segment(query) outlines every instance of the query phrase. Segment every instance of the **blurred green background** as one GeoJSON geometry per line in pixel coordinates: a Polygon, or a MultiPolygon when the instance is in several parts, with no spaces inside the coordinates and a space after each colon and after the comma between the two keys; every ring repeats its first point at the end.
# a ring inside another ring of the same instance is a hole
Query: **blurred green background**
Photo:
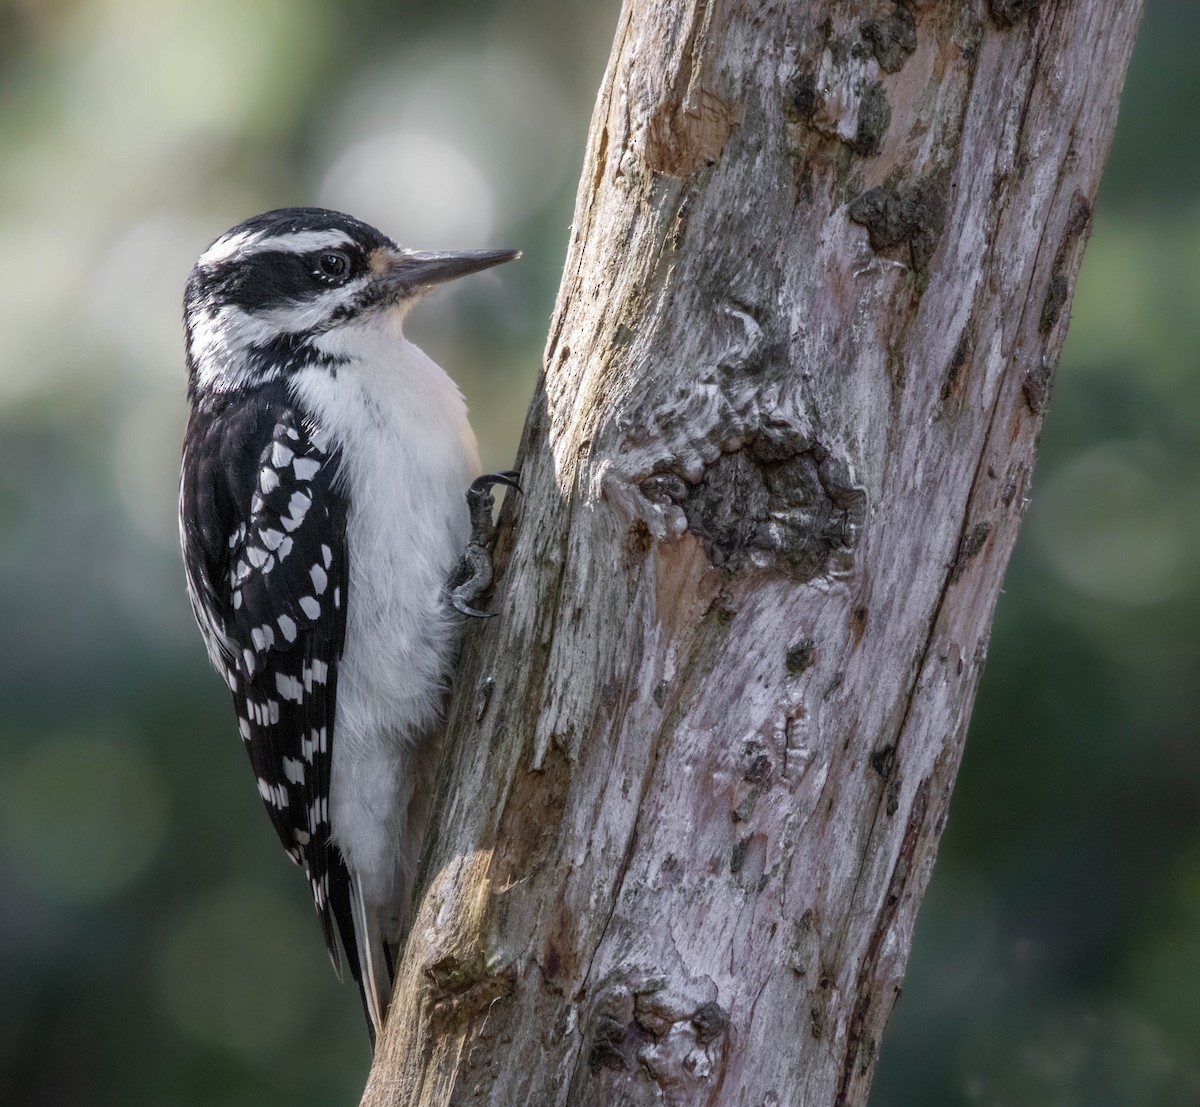
{"type": "MultiPolygon", "coordinates": [[[[223,693],[190,622],[176,546],[174,496],[184,410],[178,299],[190,263],[216,234],[258,209],[313,201],[350,210],[416,247],[520,245],[524,261],[434,298],[413,317],[413,335],[457,375],[474,410],[487,466],[511,461],[558,280],[588,118],[615,25],[617,0],[348,0],[9,0],[0,10],[0,870],[0,1105],[323,1105],[356,1102],[369,1057],[357,999],[330,974],[304,887],[268,832],[223,693]]],[[[1194,551],[1200,536],[1200,66],[1200,4],[1149,0],[1044,439],[1034,498],[1006,585],[949,827],[872,1097],[873,1105],[1200,1104],[1200,576],[1194,551]]]]}

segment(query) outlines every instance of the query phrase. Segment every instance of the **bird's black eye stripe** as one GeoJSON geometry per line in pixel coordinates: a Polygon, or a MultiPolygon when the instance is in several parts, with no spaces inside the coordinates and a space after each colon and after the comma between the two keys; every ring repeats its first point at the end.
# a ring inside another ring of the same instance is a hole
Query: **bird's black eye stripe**
{"type": "Polygon", "coordinates": [[[352,267],[350,258],[344,251],[326,250],[315,255],[315,269],[318,276],[330,281],[343,281],[349,276],[352,267]]]}

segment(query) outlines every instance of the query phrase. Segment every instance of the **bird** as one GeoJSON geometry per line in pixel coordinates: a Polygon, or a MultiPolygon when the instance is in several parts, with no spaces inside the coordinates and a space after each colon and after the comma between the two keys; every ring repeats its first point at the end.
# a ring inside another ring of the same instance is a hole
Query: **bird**
{"type": "Polygon", "coordinates": [[[403,333],[404,316],[422,295],[438,285],[518,258],[517,250],[422,252],[402,248],[374,227],[342,212],[307,207],[274,210],[249,218],[217,238],[197,260],[185,284],[183,311],[189,414],[182,450],[179,523],[188,596],[210,660],[229,688],[261,798],[288,856],[305,872],[334,972],[342,976],[340,944],[363,1003],[373,1046],[383,1027],[441,747],[447,689],[467,616],[485,615],[474,604],[491,583],[492,487],[520,488],[514,472],[483,474],[463,395],[448,375],[403,333]]]}

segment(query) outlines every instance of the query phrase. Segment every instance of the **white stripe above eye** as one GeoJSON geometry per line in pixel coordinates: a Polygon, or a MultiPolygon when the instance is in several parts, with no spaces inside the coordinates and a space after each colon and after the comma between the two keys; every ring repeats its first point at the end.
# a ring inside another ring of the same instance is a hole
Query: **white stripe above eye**
{"type": "Polygon", "coordinates": [[[238,254],[240,250],[253,242],[256,236],[253,232],[244,231],[234,234],[226,234],[212,244],[206,252],[199,258],[198,263],[201,267],[209,268],[220,264],[238,254]]]}
{"type": "Polygon", "coordinates": [[[211,268],[236,258],[243,259],[260,253],[273,252],[304,253],[345,247],[353,241],[345,231],[335,229],[315,230],[263,237],[260,232],[242,232],[224,237],[216,242],[198,260],[202,267],[211,268]]]}

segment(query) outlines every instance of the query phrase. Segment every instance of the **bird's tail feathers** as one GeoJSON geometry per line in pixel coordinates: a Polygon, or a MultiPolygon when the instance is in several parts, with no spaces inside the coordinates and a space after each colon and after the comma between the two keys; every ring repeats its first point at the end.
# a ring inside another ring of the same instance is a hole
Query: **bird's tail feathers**
{"type": "MultiPolygon", "coordinates": [[[[310,883],[313,889],[314,904],[319,920],[328,955],[335,974],[339,982],[344,980],[343,968],[335,928],[342,931],[344,940],[345,932],[338,914],[334,896],[326,896],[315,880],[310,877],[310,883]]],[[[354,960],[353,951],[348,949],[348,954],[352,964],[354,960]]]]}
{"type": "Polygon", "coordinates": [[[363,896],[359,880],[353,873],[350,878],[350,913],[352,917],[357,958],[350,958],[358,971],[354,975],[360,989],[374,1045],[382,1031],[393,983],[394,963],[393,952],[386,939],[382,915],[378,908],[368,905],[363,896]]]}

